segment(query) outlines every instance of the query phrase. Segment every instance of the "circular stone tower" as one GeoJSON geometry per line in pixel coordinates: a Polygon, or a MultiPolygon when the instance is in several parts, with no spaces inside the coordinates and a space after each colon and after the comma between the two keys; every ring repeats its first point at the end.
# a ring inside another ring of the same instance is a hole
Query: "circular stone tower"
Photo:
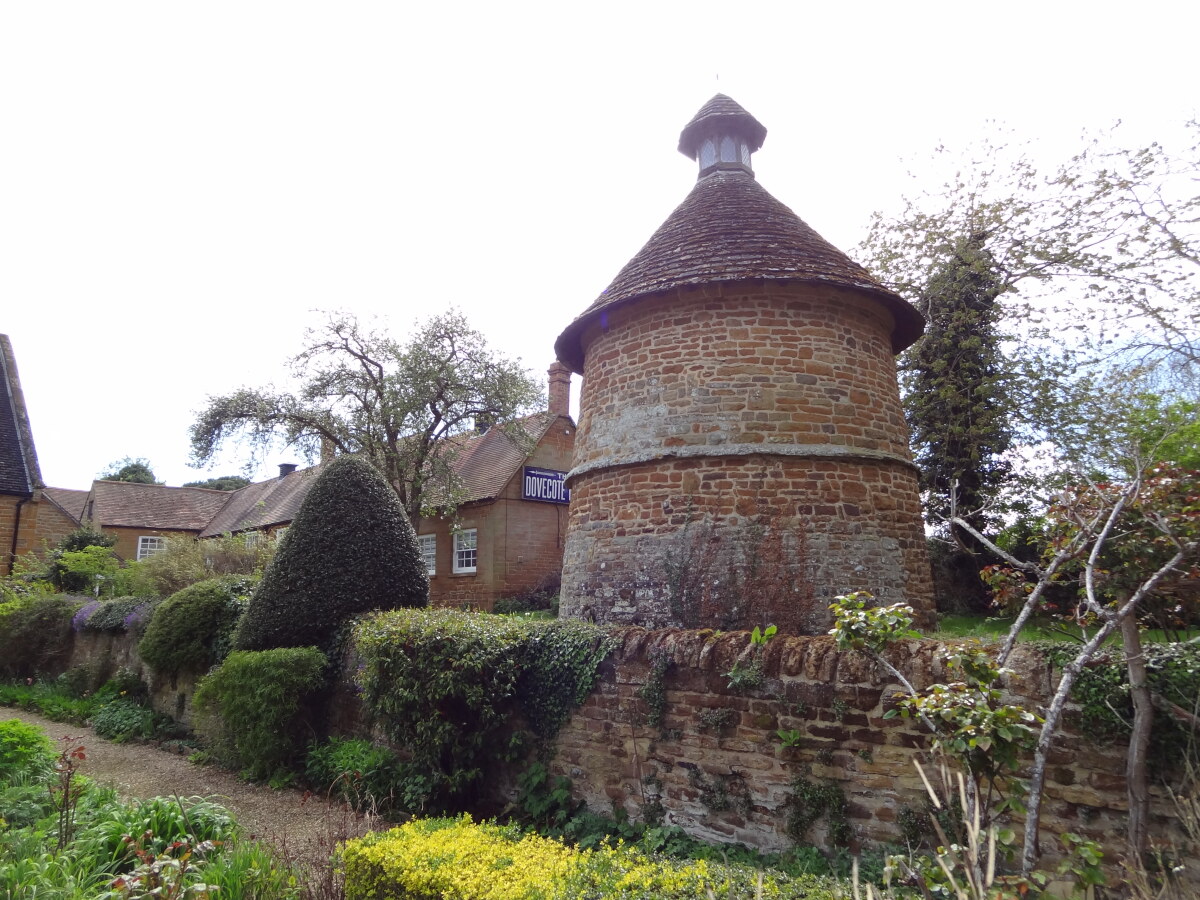
{"type": "Polygon", "coordinates": [[[924,616],[932,612],[932,592],[915,472],[897,385],[894,355],[920,337],[924,322],[916,310],[836,249],[757,183],[750,163],[767,130],[732,99],[717,94],[682,131],[679,150],[700,164],[697,185],[600,297],[565,329],[554,345],[559,359],[583,378],[563,567],[562,614],[609,623],[727,628],[774,622],[794,633],[821,633],[830,626],[829,603],[837,593],[869,589],[883,602],[909,602],[924,616]]]}

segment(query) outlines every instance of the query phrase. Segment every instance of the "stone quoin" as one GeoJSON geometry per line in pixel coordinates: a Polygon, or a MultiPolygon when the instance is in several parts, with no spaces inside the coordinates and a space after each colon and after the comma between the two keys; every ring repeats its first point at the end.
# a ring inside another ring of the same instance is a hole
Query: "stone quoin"
{"type": "Polygon", "coordinates": [[[562,614],[606,623],[727,628],[777,622],[793,632],[820,633],[830,625],[829,602],[837,593],[869,589],[883,602],[910,602],[924,620],[932,613],[932,591],[917,485],[897,383],[894,355],[915,341],[924,329],[921,314],[831,245],[757,183],[749,160],[765,139],[766,129],[732,99],[718,94],[685,126],[678,149],[701,165],[695,188],[594,303],[565,329],[554,346],[560,361],[584,377],[573,467],[566,480],[572,499],[564,553],[562,614]]]}

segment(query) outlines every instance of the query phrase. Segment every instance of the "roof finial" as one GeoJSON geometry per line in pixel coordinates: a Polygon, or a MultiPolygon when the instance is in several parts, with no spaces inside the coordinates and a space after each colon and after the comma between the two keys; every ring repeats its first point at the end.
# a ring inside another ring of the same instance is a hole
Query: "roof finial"
{"type": "Polygon", "coordinates": [[[726,95],[718,93],[704,105],[683,130],[680,137],[679,150],[691,158],[699,161],[701,178],[717,169],[740,169],[752,175],[751,154],[761,147],[766,135],[766,128],[743,108],[726,95]]]}

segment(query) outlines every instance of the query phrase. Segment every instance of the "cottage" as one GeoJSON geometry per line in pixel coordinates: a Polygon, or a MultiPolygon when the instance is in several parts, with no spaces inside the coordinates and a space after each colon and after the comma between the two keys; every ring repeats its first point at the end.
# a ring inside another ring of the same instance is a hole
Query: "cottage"
{"type": "MultiPolygon", "coordinates": [[[[491,609],[497,599],[544,589],[557,589],[566,527],[569,496],[562,484],[572,456],[575,424],[567,414],[566,393],[552,390],[552,398],[562,398],[555,407],[506,427],[494,426],[455,439],[458,445],[452,465],[463,491],[455,516],[447,518],[420,518],[414,525],[430,578],[430,600],[432,604],[491,609]]],[[[198,535],[202,539],[226,533],[278,535],[290,524],[320,469],[320,465],[298,470],[294,465],[284,464],[277,478],[251,485],[227,495],[228,500],[198,535]]]]}
{"type": "Polygon", "coordinates": [[[8,335],[0,335],[0,575],[11,574],[16,557],[55,544],[78,526],[86,492],[46,487],[43,483],[12,346],[8,335]]]}

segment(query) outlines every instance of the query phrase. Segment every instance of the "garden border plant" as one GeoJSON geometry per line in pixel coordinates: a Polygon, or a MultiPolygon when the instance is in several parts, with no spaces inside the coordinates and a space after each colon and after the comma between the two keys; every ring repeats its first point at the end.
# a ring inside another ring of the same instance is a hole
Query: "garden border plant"
{"type": "Polygon", "coordinates": [[[409,750],[409,805],[416,808],[443,808],[470,801],[490,766],[519,757],[529,744],[520,731],[512,728],[511,713],[520,709],[529,725],[530,735],[546,749],[573,708],[585,700],[598,678],[599,666],[616,645],[605,631],[583,622],[547,622],[440,609],[379,611],[356,624],[352,643],[362,662],[355,678],[368,711],[387,736],[409,750]]]}

